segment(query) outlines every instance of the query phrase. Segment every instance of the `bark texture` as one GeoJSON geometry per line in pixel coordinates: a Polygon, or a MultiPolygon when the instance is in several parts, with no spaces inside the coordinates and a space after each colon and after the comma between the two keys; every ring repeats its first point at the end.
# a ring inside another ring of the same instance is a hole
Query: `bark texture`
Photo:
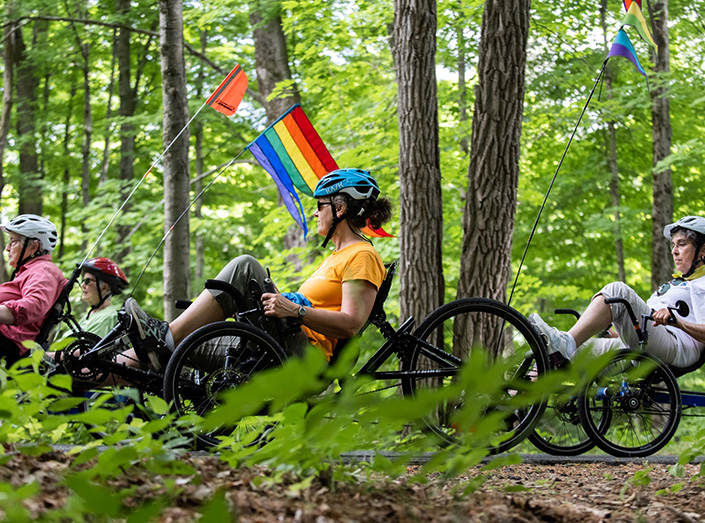
{"type": "Polygon", "coordinates": [[[164,319],[170,321],[178,315],[174,300],[190,297],[190,272],[189,255],[190,249],[188,212],[172,230],[172,225],[189,204],[189,130],[185,127],[188,121],[188,113],[184,53],[182,0],[159,0],[160,26],[160,51],[162,76],[163,116],[163,144],[165,148],[174,140],[182,129],[184,130],[163,158],[164,172],[163,176],[165,200],[164,213],[164,232],[169,233],[164,246],[164,319]]]}
{"type": "MultiPolygon", "coordinates": [[[[255,61],[257,76],[257,87],[267,115],[268,124],[272,123],[290,107],[295,104],[301,102],[300,94],[294,82],[290,88],[273,99],[268,99],[281,82],[288,82],[292,80],[287,47],[286,37],[283,31],[280,15],[265,19],[259,10],[254,10],[250,15],[250,21],[253,28],[253,34],[255,45],[255,61]]],[[[303,246],[305,242],[300,228],[296,225],[292,225],[287,230],[283,239],[285,249],[303,246]]],[[[301,267],[301,261],[293,255],[288,261],[301,267]]],[[[279,205],[283,204],[279,195],[279,205]]]]}
{"type": "MultiPolygon", "coordinates": [[[[129,193],[129,185],[133,182],[134,174],[135,142],[135,128],[130,118],[134,115],[137,99],[137,95],[131,84],[131,34],[127,28],[122,28],[118,31],[115,44],[118,66],[118,88],[119,106],[118,113],[121,122],[119,131],[120,145],[119,178],[122,183],[122,192],[120,200],[124,201],[129,193]]],[[[117,244],[122,246],[121,251],[115,253],[115,261],[119,264],[129,251],[129,244],[126,240],[130,227],[126,225],[118,225],[117,229],[118,235],[118,240],[117,244]]],[[[127,19],[131,8],[131,0],[117,0],[116,5],[117,16],[127,19]]],[[[124,207],[124,213],[129,212],[129,204],[124,207]]]]}
{"type": "Polygon", "coordinates": [[[477,296],[504,300],[510,272],[511,248],[517,197],[521,132],[525,78],[526,51],[529,28],[530,0],[507,2],[503,0],[486,0],[479,51],[478,78],[475,94],[467,195],[463,218],[463,236],[458,297],[477,296]]]}
{"type": "Polygon", "coordinates": [[[392,50],[395,64],[398,87],[399,164],[400,190],[400,257],[401,317],[413,316],[419,321],[443,302],[444,284],[442,269],[442,207],[436,76],[435,67],[437,14],[435,0],[394,0],[395,13],[392,34],[392,50]]]}
{"type": "MultiPolygon", "coordinates": [[[[625,264],[621,231],[621,222],[620,203],[621,199],[617,150],[616,122],[612,119],[608,117],[607,126],[607,162],[610,174],[610,192],[613,211],[613,217],[615,221],[615,250],[618,268],[618,275],[619,281],[626,282],[626,277],[625,264]]],[[[608,50],[608,41],[606,16],[607,10],[607,0],[602,0],[600,7],[600,16],[603,33],[603,46],[606,55],[608,50]]],[[[607,64],[604,74],[605,88],[605,93],[607,100],[612,100],[612,75],[610,66],[607,64]]]]}
{"type": "MultiPolygon", "coordinates": [[[[3,27],[3,63],[4,67],[3,74],[3,84],[2,107],[0,115],[0,198],[5,184],[4,173],[4,151],[6,147],[11,123],[11,113],[13,105],[14,65],[13,55],[14,37],[14,32],[20,28],[15,24],[8,24],[3,27]]],[[[7,20],[11,20],[13,16],[13,1],[8,1],[5,5],[5,16],[7,20]]],[[[8,277],[5,263],[0,263],[0,283],[7,281],[8,277]]],[[[0,248],[4,253],[5,245],[5,241],[4,234],[0,234],[0,248]]],[[[3,201],[0,199],[0,206],[3,201]]]]}
{"type": "Polygon", "coordinates": [[[653,4],[652,18],[653,36],[658,48],[655,58],[654,72],[656,77],[651,90],[652,108],[653,191],[652,214],[652,271],[651,286],[654,291],[660,284],[670,279],[673,267],[669,244],[663,237],[663,226],[673,222],[673,187],[670,167],[662,170],[656,170],[656,164],[671,154],[672,132],[670,117],[669,79],[670,67],[669,62],[670,58],[668,24],[668,0],[656,0],[653,4]]]}
{"type": "MultiPolygon", "coordinates": [[[[36,125],[35,121],[37,80],[35,74],[35,69],[28,57],[22,29],[17,27],[14,35],[12,48],[16,74],[17,134],[19,144],[19,205],[18,214],[30,213],[41,215],[43,210],[42,193],[42,182],[39,170],[38,145],[36,138],[36,125]]],[[[35,35],[37,30],[35,25],[35,35]]]]}

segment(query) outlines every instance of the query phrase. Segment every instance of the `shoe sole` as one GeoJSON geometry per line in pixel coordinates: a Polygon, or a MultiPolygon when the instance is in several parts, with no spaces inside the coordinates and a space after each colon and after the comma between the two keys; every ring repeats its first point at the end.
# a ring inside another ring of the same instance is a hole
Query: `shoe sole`
{"type": "MultiPolygon", "coordinates": [[[[138,314],[135,308],[136,303],[132,300],[129,304],[130,314],[133,320],[136,324],[138,332],[142,340],[146,340],[146,334],[142,327],[142,323],[139,319],[138,314]]],[[[161,370],[161,364],[157,355],[155,351],[149,351],[147,355],[155,371],[158,372],[161,370]]]]}
{"type": "Polygon", "coordinates": [[[139,320],[137,312],[135,309],[136,302],[135,304],[134,300],[129,303],[130,314],[133,320],[136,324],[139,334],[142,340],[146,339],[146,335],[142,327],[141,321],[139,320]]]}

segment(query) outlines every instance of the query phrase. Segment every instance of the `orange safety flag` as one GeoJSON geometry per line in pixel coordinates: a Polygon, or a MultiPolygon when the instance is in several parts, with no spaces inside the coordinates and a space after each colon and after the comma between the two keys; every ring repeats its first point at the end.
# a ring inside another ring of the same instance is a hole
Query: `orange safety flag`
{"type": "Polygon", "coordinates": [[[248,78],[238,63],[208,99],[206,103],[214,109],[229,117],[235,113],[243,97],[248,85],[248,78]]]}

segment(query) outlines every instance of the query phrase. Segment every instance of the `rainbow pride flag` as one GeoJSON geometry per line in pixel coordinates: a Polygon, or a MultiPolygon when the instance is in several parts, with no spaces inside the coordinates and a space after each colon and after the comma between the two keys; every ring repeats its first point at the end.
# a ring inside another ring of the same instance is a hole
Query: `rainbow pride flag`
{"type": "Polygon", "coordinates": [[[654,49],[659,50],[652,36],[639,4],[634,0],[630,5],[622,21],[622,25],[630,25],[635,27],[641,38],[650,44],[654,49]]]}
{"type": "MultiPolygon", "coordinates": [[[[337,164],[299,104],[296,104],[290,108],[252,142],[247,147],[258,162],[273,179],[290,214],[304,231],[304,237],[308,232],[305,213],[298,193],[311,196],[319,179],[330,172],[339,168],[337,164]]],[[[373,229],[368,226],[363,229],[363,233],[376,237],[391,237],[382,229],[373,229]]]]}

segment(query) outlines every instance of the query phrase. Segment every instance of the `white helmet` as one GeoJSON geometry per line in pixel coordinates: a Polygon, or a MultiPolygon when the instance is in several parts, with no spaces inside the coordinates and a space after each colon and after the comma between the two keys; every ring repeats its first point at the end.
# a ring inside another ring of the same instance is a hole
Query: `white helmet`
{"type": "Polygon", "coordinates": [[[0,226],[2,230],[16,233],[31,239],[39,240],[42,250],[52,252],[56,246],[57,242],[57,230],[55,225],[47,219],[37,215],[31,214],[23,214],[14,218],[8,223],[0,226]]]}
{"type": "Polygon", "coordinates": [[[668,225],[664,227],[664,235],[667,239],[672,240],[672,236],[671,232],[674,228],[678,227],[694,231],[703,235],[705,235],[705,218],[697,216],[687,216],[680,219],[676,222],[668,225]]]}

